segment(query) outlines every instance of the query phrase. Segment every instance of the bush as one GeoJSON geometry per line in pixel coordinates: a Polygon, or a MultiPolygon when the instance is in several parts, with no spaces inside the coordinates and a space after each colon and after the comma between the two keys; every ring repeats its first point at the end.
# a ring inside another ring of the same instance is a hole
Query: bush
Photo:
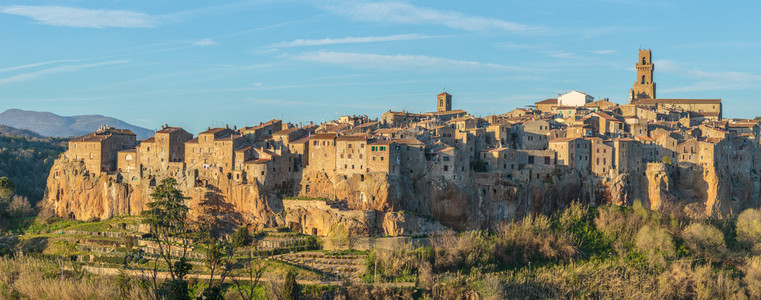
{"type": "Polygon", "coordinates": [[[645,255],[651,266],[661,267],[666,266],[666,260],[674,256],[675,254],[675,249],[673,240],[670,234],[660,226],[656,225],[646,225],[640,229],[636,236],[635,245],[637,250],[645,255]]]}
{"type": "Polygon", "coordinates": [[[749,248],[753,250],[753,252],[757,253],[761,252],[761,212],[757,209],[746,209],[738,216],[736,228],[737,234],[737,240],[749,248]]]}
{"type": "Polygon", "coordinates": [[[755,299],[761,299],[761,256],[756,256],[747,259],[745,265],[743,266],[743,270],[745,274],[744,280],[748,288],[748,291],[751,297],[755,299]]]}
{"type": "Polygon", "coordinates": [[[579,254],[573,238],[564,231],[556,231],[551,228],[551,223],[548,217],[541,215],[525,217],[521,222],[504,225],[498,230],[496,241],[496,252],[503,264],[510,266],[525,264],[531,262],[554,260],[567,260],[579,254]]]}
{"type": "Polygon", "coordinates": [[[605,206],[598,209],[598,214],[594,221],[596,228],[604,234],[609,240],[613,241],[613,248],[620,254],[625,254],[634,243],[634,236],[647,221],[647,212],[636,202],[634,209],[628,209],[612,205],[605,206]],[[637,213],[632,213],[632,210],[639,212],[637,213]]]}
{"type": "Polygon", "coordinates": [[[249,245],[251,240],[251,236],[246,226],[241,226],[232,237],[232,242],[235,247],[240,247],[249,245]]]}
{"type": "Polygon", "coordinates": [[[695,254],[710,260],[717,260],[721,258],[726,251],[726,246],[723,233],[716,228],[710,225],[699,223],[693,223],[684,230],[682,234],[685,244],[695,254]]]}
{"type": "Polygon", "coordinates": [[[293,300],[298,299],[298,286],[296,282],[296,275],[294,269],[289,269],[286,274],[284,281],[281,295],[281,299],[286,300],[293,300]]]}

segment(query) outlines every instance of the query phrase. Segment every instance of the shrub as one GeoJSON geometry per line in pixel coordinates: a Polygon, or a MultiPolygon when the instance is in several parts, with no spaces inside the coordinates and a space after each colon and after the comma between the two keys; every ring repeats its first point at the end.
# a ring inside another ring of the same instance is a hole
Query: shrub
{"type": "Polygon", "coordinates": [[[756,256],[747,259],[745,264],[743,268],[745,275],[744,280],[748,288],[748,291],[751,297],[755,299],[761,299],[761,256],[756,256]]]}
{"type": "Polygon", "coordinates": [[[14,195],[12,199],[8,208],[8,211],[12,217],[18,218],[23,217],[29,216],[33,211],[31,206],[26,196],[14,195]]]}
{"type": "Polygon", "coordinates": [[[737,234],[737,241],[752,249],[755,253],[761,252],[761,212],[757,209],[746,209],[738,216],[736,228],[737,234]]]}
{"type": "Polygon", "coordinates": [[[289,269],[286,274],[285,277],[281,294],[281,299],[286,300],[293,300],[298,299],[298,286],[296,282],[296,275],[293,269],[289,269]]]}
{"type": "Polygon", "coordinates": [[[630,210],[612,205],[605,206],[598,209],[598,214],[594,221],[596,228],[604,234],[609,240],[613,241],[613,248],[620,254],[625,254],[628,248],[634,244],[634,236],[647,221],[647,212],[636,202],[634,209],[639,213],[634,213],[630,210]]]}
{"type": "Polygon", "coordinates": [[[661,299],[742,299],[747,297],[744,292],[738,279],[725,272],[712,270],[711,265],[703,265],[693,266],[688,262],[684,261],[680,261],[673,264],[665,271],[658,276],[658,292],[661,299]]]}
{"type": "Polygon", "coordinates": [[[666,259],[673,257],[675,254],[675,249],[673,240],[670,234],[660,226],[656,225],[646,225],[640,229],[636,236],[635,245],[637,250],[646,256],[651,266],[662,267],[666,265],[666,259]]]}
{"type": "Polygon", "coordinates": [[[693,223],[686,228],[682,233],[685,244],[695,254],[705,257],[706,259],[713,260],[720,259],[724,254],[726,250],[726,246],[723,233],[716,228],[710,225],[699,223],[693,223]]]}
{"type": "Polygon", "coordinates": [[[251,236],[246,226],[241,226],[232,237],[232,242],[235,247],[240,247],[249,245],[251,240],[251,236]]]}
{"type": "Polygon", "coordinates": [[[524,264],[534,261],[559,260],[567,260],[578,254],[573,238],[563,231],[556,231],[551,228],[551,224],[548,217],[541,215],[525,217],[521,222],[501,226],[497,233],[496,242],[496,249],[497,255],[505,265],[511,265],[524,264]]]}

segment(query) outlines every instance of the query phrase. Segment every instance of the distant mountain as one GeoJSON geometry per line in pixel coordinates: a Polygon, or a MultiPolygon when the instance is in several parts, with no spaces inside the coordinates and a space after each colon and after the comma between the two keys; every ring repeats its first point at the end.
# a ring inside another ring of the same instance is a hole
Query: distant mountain
{"type": "Polygon", "coordinates": [[[29,130],[24,129],[20,129],[4,125],[0,125],[0,136],[8,136],[6,137],[20,136],[28,138],[35,138],[39,139],[44,138],[44,137],[36,132],[29,130]]]}
{"type": "Polygon", "coordinates": [[[0,124],[6,125],[21,129],[31,130],[44,136],[55,137],[73,137],[83,135],[94,131],[104,124],[117,128],[130,130],[136,134],[138,139],[144,139],[154,135],[154,131],[144,128],[132,125],[120,120],[110,117],[98,115],[61,116],[53,113],[47,112],[28,111],[17,109],[8,109],[0,114],[0,124]]]}

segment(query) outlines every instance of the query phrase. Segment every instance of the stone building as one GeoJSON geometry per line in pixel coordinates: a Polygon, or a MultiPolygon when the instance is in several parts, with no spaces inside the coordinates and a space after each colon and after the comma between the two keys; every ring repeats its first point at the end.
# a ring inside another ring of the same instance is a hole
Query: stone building
{"type": "Polygon", "coordinates": [[[123,129],[116,129],[112,127],[103,127],[92,133],[71,139],[68,143],[69,148],[65,155],[68,159],[79,160],[83,161],[88,171],[96,175],[102,172],[111,172],[117,170],[118,152],[122,150],[134,148],[136,143],[136,135],[129,130],[123,129]]]}
{"type": "Polygon", "coordinates": [[[314,169],[329,172],[334,172],[336,167],[336,139],[337,135],[334,133],[322,133],[311,136],[309,140],[309,166],[314,169]]]}
{"type": "Polygon", "coordinates": [[[451,111],[452,109],[452,96],[445,92],[443,92],[438,95],[437,96],[437,112],[442,112],[451,111]]]}
{"type": "Polygon", "coordinates": [[[338,136],[335,140],[335,149],[336,153],[335,164],[335,169],[337,174],[350,175],[368,172],[366,146],[368,141],[366,135],[351,135],[349,136],[338,136]]]}
{"type": "Polygon", "coordinates": [[[607,176],[612,168],[614,151],[613,147],[605,144],[602,138],[595,137],[584,138],[589,141],[590,145],[590,172],[595,176],[600,177],[607,176]]]}
{"type": "Polygon", "coordinates": [[[556,160],[558,165],[567,165],[581,172],[586,172],[589,168],[590,144],[587,140],[579,138],[560,138],[549,141],[549,149],[554,151],[558,154],[556,160]]]}
{"type": "Polygon", "coordinates": [[[638,60],[636,66],[637,74],[634,86],[630,91],[630,103],[636,102],[642,99],[656,99],[656,85],[653,79],[654,69],[654,65],[652,62],[652,53],[650,49],[647,50],[639,50],[638,60]]]}

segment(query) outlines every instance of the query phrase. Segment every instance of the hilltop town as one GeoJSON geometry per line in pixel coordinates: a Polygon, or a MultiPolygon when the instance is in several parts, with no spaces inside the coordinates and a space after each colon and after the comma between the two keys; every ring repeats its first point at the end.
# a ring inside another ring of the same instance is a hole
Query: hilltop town
{"type": "Polygon", "coordinates": [[[761,191],[759,137],[761,127],[756,120],[724,119],[721,99],[657,99],[651,50],[640,50],[636,65],[636,78],[625,105],[574,91],[536,102],[532,106],[481,118],[469,115],[465,110],[453,109],[454,97],[446,92],[435,96],[435,112],[421,113],[389,110],[377,118],[366,116],[344,116],[329,122],[299,126],[277,119],[249,127],[209,128],[195,136],[182,128],[165,125],[152,137],[139,142],[131,131],[104,126],[98,131],[70,140],[68,150],[53,164],[48,181],[44,205],[58,215],[82,220],[139,214],[148,202],[151,189],[164,177],[176,177],[193,213],[223,215],[230,224],[253,227],[286,226],[305,234],[325,236],[334,224],[344,224],[357,236],[390,236],[428,234],[448,227],[455,229],[493,228],[501,222],[515,220],[532,213],[549,213],[575,201],[593,206],[604,204],[631,205],[638,199],[650,210],[672,210],[695,217],[730,215],[756,205],[761,191]]]}

